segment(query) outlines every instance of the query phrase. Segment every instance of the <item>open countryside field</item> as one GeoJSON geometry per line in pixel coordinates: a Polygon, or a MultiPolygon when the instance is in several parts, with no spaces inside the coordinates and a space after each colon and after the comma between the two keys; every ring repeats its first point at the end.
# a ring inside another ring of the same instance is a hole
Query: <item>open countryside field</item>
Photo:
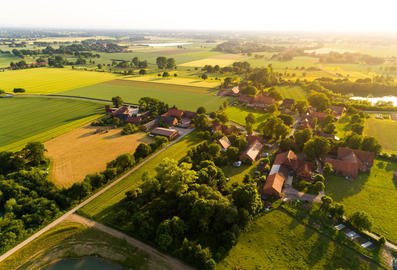
{"type": "Polygon", "coordinates": [[[397,213],[397,181],[393,178],[393,174],[397,169],[397,165],[393,162],[376,160],[371,170],[370,174],[360,174],[356,179],[349,181],[342,177],[336,176],[327,177],[326,186],[326,194],[331,196],[335,201],[343,203],[347,211],[348,215],[355,211],[363,210],[372,216],[374,220],[374,226],[373,231],[384,236],[394,242],[397,242],[397,219],[395,218],[397,213]]]}
{"type": "Polygon", "coordinates": [[[34,69],[29,69],[10,71],[0,72],[0,88],[10,92],[17,87],[26,89],[26,94],[44,94],[55,93],[99,83],[115,79],[117,76],[113,74],[96,72],[80,71],[69,69],[43,68],[38,68],[34,69]]]}
{"type": "Polygon", "coordinates": [[[303,225],[293,218],[280,210],[275,210],[258,218],[248,227],[247,231],[242,233],[238,239],[237,245],[232,248],[227,257],[222,260],[216,267],[217,270],[236,269],[376,269],[377,267],[366,262],[361,259],[359,254],[347,248],[320,234],[313,229],[303,225]]]}
{"type": "Polygon", "coordinates": [[[137,81],[142,81],[158,83],[172,84],[190,86],[213,88],[220,86],[220,81],[208,79],[206,80],[200,79],[202,78],[184,77],[179,76],[177,77],[170,77],[168,78],[158,77],[156,73],[151,75],[140,76],[132,77],[126,77],[123,79],[137,81]]]}
{"type": "Polygon", "coordinates": [[[40,134],[44,135],[37,138],[40,142],[43,139],[49,139],[50,134],[43,134],[57,128],[62,128],[57,130],[54,135],[59,135],[63,130],[67,133],[77,120],[79,124],[86,121],[88,116],[92,120],[93,117],[98,117],[103,111],[103,106],[93,102],[66,99],[46,98],[37,98],[17,97],[15,98],[0,98],[0,113],[1,117],[0,126],[0,150],[10,149],[17,150],[18,145],[15,145],[17,142],[31,138],[40,134]]]}
{"type": "Polygon", "coordinates": [[[63,258],[91,256],[94,254],[101,257],[130,269],[166,269],[170,268],[162,262],[139,250],[135,247],[128,245],[127,242],[116,238],[105,233],[78,223],[67,221],[60,224],[15,253],[4,261],[0,262],[0,269],[45,269],[48,265],[57,261],[63,258]]]}
{"type": "Polygon", "coordinates": [[[367,136],[372,136],[376,138],[382,146],[382,151],[389,153],[397,153],[397,121],[385,119],[376,119],[372,117],[365,120],[365,124],[364,133],[367,136]]]}
{"type": "Polygon", "coordinates": [[[195,67],[202,67],[206,65],[218,65],[222,67],[230,65],[234,62],[239,61],[246,58],[244,55],[240,54],[219,54],[221,55],[217,55],[210,57],[194,61],[184,63],[180,66],[195,67]]]}
{"type": "Polygon", "coordinates": [[[2,68],[9,67],[10,63],[10,62],[14,61],[14,62],[19,60],[18,58],[11,55],[5,54],[0,53],[0,68],[2,68]]]}
{"type": "Polygon", "coordinates": [[[97,127],[86,126],[71,131],[65,134],[46,142],[45,146],[47,150],[47,155],[51,161],[51,165],[50,180],[54,182],[57,186],[64,187],[69,187],[74,183],[83,180],[86,175],[105,170],[107,163],[113,160],[123,153],[133,153],[139,143],[150,143],[153,141],[146,134],[141,132],[130,135],[121,135],[121,129],[113,129],[106,132],[97,132],[97,127]]]}
{"type": "Polygon", "coordinates": [[[216,111],[225,99],[216,95],[216,90],[208,88],[160,83],[133,81],[131,80],[114,80],[103,83],[59,93],[65,95],[66,95],[105,99],[109,100],[114,96],[118,96],[122,97],[124,101],[132,103],[138,103],[139,99],[143,97],[149,97],[156,98],[167,103],[171,106],[175,105],[179,108],[195,111],[199,106],[204,106],[210,111],[216,111]]]}
{"type": "Polygon", "coordinates": [[[139,186],[142,182],[141,178],[144,173],[147,172],[151,175],[155,175],[155,169],[162,160],[166,158],[171,158],[177,160],[179,160],[184,157],[189,149],[200,142],[201,140],[196,137],[196,133],[192,132],[184,137],[184,138],[159,154],[144,165],[100,196],[96,198],[91,202],[78,211],[84,215],[103,223],[109,223],[113,221],[111,215],[116,213],[112,207],[114,207],[125,197],[125,193],[135,187],[139,186]]]}

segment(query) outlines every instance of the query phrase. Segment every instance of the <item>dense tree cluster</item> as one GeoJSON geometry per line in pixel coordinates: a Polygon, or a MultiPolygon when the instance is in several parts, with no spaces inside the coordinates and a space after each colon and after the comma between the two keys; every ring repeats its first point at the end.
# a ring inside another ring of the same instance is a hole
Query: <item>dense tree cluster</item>
{"type": "Polygon", "coordinates": [[[383,64],[385,60],[384,59],[380,57],[376,57],[364,54],[358,53],[347,52],[343,53],[334,52],[330,52],[327,54],[323,54],[319,56],[319,61],[322,63],[330,63],[351,64],[359,64],[378,65],[383,64]]]}
{"type": "Polygon", "coordinates": [[[246,41],[246,42],[235,40],[231,40],[233,41],[227,41],[217,45],[215,48],[216,51],[218,51],[230,53],[244,53],[261,52],[265,51],[270,52],[277,52],[283,50],[283,47],[279,46],[273,46],[275,47],[269,46],[266,42],[252,41],[246,41]]]}
{"type": "Polygon", "coordinates": [[[174,58],[169,58],[162,56],[156,58],[156,63],[159,69],[172,69],[176,67],[176,62],[174,58]]]}

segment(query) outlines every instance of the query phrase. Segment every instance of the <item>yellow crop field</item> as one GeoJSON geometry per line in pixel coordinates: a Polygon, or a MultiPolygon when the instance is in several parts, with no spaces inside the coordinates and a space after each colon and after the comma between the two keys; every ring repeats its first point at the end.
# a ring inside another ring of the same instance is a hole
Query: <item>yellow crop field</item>
{"type": "Polygon", "coordinates": [[[168,84],[182,85],[189,86],[194,86],[201,87],[212,88],[216,87],[220,85],[220,81],[218,80],[204,80],[199,78],[185,77],[174,77],[164,78],[160,77],[160,78],[156,75],[144,75],[146,76],[134,77],[126,78],[127,80],[140,81],[159,83],[168,84]]]}
{"type": "Polygon", "coordinates": [[[104,170],[107,163],[113,160],[118,156],[122,154],[134,152],[138,144],[142,142],[147,143],[153,142],[145,133],[137,133],[124,136],[120,134],[121,129],[113,129],[107,132],[97,132],[97,128],[89,126],[85,126],[71,131],[46,142],[45,146],[47,150],[47,155],[51,161],[51,165],[50,179],[57,185],[63,187],[69,187],[74,183],[83,180],[86,175],[104,170]]]}
{"type": "Polygon", "coordinates": [[[246,58],[246,56],[239,54],[225,54],[221,55],[218,55],[198,60],[184,63],[179,66],[201,67],[205,66],[206,65],[218,65],[222,67],[230,65],[234,62],[239,61],[245,58],[246,58]]]}
{"type": "Polygon", "coordinates": [[[15,88],[24,88],[27,92],[24,94],[42,94],[55,93],[91,85],[115,79],[119,77],[119,76],[113,74],[96,72],[80,71],[70,69],[40,68],[28,69],[21,70],[0,72],[0,88],[10,92],[15,88]]]}

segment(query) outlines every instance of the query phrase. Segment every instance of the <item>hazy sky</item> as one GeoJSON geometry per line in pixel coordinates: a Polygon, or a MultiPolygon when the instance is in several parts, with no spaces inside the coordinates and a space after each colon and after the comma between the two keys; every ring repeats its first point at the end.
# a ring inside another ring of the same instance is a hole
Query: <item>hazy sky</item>
{"type": "Polygon", "coordinates": [[[181,29],[204,30],[241,30],[264,31],[305,31],[378,32],[397,32],[397,0],[378,0],[374,1],[362,0],[252,0],[201,0],[197,1],[181,0],[59,0],[20,0],[18,1],[2,1],[0,8],[0,26],[26,26],[96,28],[141,29],[181,29]]]}

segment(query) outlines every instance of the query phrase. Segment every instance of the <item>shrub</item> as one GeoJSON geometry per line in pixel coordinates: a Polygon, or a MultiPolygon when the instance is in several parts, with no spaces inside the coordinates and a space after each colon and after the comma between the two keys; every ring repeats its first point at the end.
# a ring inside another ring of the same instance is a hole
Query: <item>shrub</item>
{"type": "Polygon", "coordinates": [[[14,88],[13,91],[15,93],[23,93],[27,91],[23,88],[14,88]]]}
{"type": "Polygon", "coordinates": [[[133,124],[129,123],[125,125],[121,132],[122,135],[127,135],[135,133],[137,130],[138,132],[138,127],[133,124]]]}

